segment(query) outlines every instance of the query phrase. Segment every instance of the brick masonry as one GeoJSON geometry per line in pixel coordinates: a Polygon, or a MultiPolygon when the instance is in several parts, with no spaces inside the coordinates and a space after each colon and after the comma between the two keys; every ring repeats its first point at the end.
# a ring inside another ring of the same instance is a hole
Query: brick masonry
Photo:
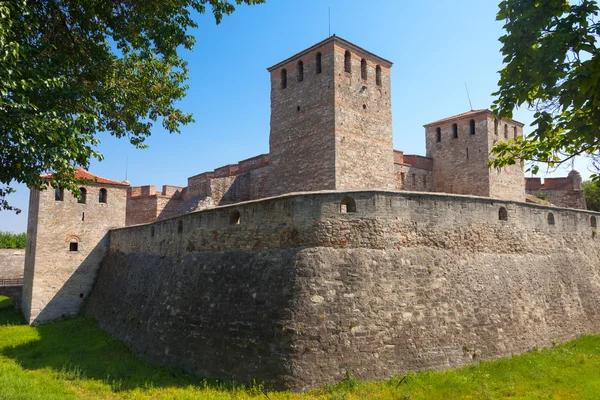
{"type": "Polygon", "coordinates": [[[216,208],[150,224],[111,231],[110,253],[104,262],[87,309],[109,333],[122,340],[136,353],[156,363],[180,366],[196,374],[244,382],[259,379],[274,387],[302,390],[341,379],[347,369],[363,379],[381,379],[407,370],[462,365],[474,360],[509,355],[600,330],[600,253],[592,224],[600,214],[478,197],[383,191],[335,192],[292,195],[216,208]],[[356,212],[341,213],[340,203],[347,204],[350,197],[356,203],[356,212]],[[499,219],[504,207],[508,220],[499,219]]]}

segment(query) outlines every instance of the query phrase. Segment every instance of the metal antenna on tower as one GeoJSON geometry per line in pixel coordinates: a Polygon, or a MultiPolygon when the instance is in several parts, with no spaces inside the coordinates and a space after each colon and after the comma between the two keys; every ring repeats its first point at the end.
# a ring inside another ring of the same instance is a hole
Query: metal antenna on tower
{"type": "Polygon", "coordinates": [[[465,86],[469,102],[470,106],[470,110],[473,111],[473,109],[468,88],[466,81],[465,82],[465,86]]]}
{"type": "Polygon", "coordinates": [[[329,28],[328,33],[328,37],[332,36],[331,35],[331,14],[330,10],[331,10],[329,6],[328,9],[328,24],[329,28]]]}

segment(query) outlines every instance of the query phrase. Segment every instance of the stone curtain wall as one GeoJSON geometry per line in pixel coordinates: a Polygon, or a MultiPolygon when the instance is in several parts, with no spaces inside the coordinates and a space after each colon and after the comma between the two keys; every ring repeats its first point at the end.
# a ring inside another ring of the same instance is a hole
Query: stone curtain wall
{"type": "Polygon", "coordinates": [[[22,278],[24,273],[25,249],[0,249],[0,279],[7,278],[22,278]]]}
{"type": "Polygon", "coordinates": [[[128,344],[136,353],[155,362],[179,366],[201,375],[248,382],[255,378],[273,386],[301,390],[342,379],[347,369],[361,378],[384,378],[406,370],[461,365],[476,359],[509,355],[600,330],[600,256],[590,217],[600,218],[597,213],[463,196],[373,191],[369,192],[326,192],[287,196],[203,211],[149,225],[112,230],[110,253],[104,261],[87,308],[105,330],[128,344]],[[340,202],[348,195],[355,200],[357,213],[340,213],[340,202]],[[499,220],[500,207],[506,207],[507,221],[499,220]],[[547,222],[551,212],[555,223],[547,222]]]}
{"type": "Polygon", "coordinates": [[[567,177],[553,178],[545,178],[543,184],[540,178],[525,178],[525,185],[526,193],[532,195],[536,196],[541,193],[545,196],[547,200],[556,206],[579,209],[587,209],[585,195],[582,186],[582,179],[579,172],[572,170],[567,177]]]}

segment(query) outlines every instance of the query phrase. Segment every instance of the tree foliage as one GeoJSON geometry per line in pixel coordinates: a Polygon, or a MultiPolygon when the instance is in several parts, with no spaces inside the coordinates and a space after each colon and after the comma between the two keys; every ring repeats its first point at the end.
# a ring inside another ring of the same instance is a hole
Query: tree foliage
{"type": "Polygon", "coordinates": [[[162,0],[149,1],[129,0],[0,0],[0,209],[11,209],[5,196],[14,191],[9,185],[13,182],[23,183],[31,187],[61,186],[77,193],[77,183],[74,178],[75,166],[87,168],[92,157],[101,161],[102,156],[97,150],[97,133],[106,131],[119,138],[125,137],[136,147],[144,147],[144,139],[150,135],[152,124],[158,120],[169,133],[178,133],[181,126],[193,121],[191,114],[185,113],[174,105],[186,95],[187,64],[178,53],[181,49],[192,49],[195,39],[187,32],[198,25],[191,16],[193,12],[203,13],[210,7],[217,23],[235,10],[235,4],[262,4],[265,0],[162,0]],[[48,172],[54,173],[52,180],[44,181],[39,176],[48,172]]]}
{"type": "MultiPolygon", "coordinates": [[[[496,157],[490,164],[496,167],[514,163],[519,159],[546,163],[552,168],[578,155],[598,155],[600,148],[600,58],[597,45],[600,26],[596,20],[599,9],[596,0],[504,0],[499,5],[498,20],[505,21],[506,34],[500,38],[505,66],[500,72],[499,88],[493,108],[498,118],[506,117],[511,118],[514,108],[524,105],[535,111],[533,124],[535,128],[524,140],[520,139],[498,143],[492,150],[496,157]]],[[[530,168],[535,174],[538,170],[538,166],[533,164],[530,168]]]]}
{"type": "Polygon", "coordinates": [[[600,211],[600,186],[598,182],[590,181],[584,181],[582,185],[583,187],[587,208],[589,210],[600,211]]]}
{"type": "Polygon", "coordinates": [[[17,234],[10,232],[6,232],[0,231],[0,249],[25,249],[26,245],[26,233],[17,234]]]}

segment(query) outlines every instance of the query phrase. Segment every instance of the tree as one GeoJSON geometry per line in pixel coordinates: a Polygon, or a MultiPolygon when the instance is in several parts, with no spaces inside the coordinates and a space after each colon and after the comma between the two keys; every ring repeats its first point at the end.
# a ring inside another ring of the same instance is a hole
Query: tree
{"type": "MultiPolygon", "coordinates": [[[[497,118],[511,118],[514,108],[524,105],[535,111],[533,124],[535,128],[526,138],[497,143],[492,150],[496,158],[489,165],[496,167],[513,164],[520,159],[546,163],[552,168],[579,155],[597,156],[600,152],[600,57],[597,45],[600,27],[596,20],[599,9],[596,0],[507,0],[500,3],[497,19],[506,21],[504,28],[507,34],[500,38],[505,66],[500,72],[499,88],[493,108],[497,118]]],[[[537,174],[538,166],[534,163],[529,169],[537,174]]]]}
{"type": "Polygon", "coordinates": [[[597,182],[589,181],[585,181],[582,185],[583,187],[587,208],[589,210],[600,211],[600,186],[597,182]]]}
{"type": "MultiPolygon", "coordinates": [[[[211,7],[217,24],[236,9],[233,0],[101,0],[0,0],[0,209],[12,209],[5,197],[15,190],[9,186],[13,181],[40,189],[59,186],[78,194],[74,173],[76,165],[87,168],[92,157],[101,161],[102,156],[96,149],[98,132],[106,131],[119,138],[127,137],[134,146],[142,148],[154,122],[160,120],[164,128],[171,133],[180,133],[180,127],[193,121],[191,114],[185,113],[174,105],[186,93],[187,65],[177,52],[182,49],[192,49],[195,39],[187,31],[197,26],[192,17],[192,12],[205,13],[207,5],[211,7]],[[48,172],[54,173],[52,179],[44,180],[39,177],[48,172]]],[[[234,0],[238,4],[260,4],[266,0],[234,0]]]]}

